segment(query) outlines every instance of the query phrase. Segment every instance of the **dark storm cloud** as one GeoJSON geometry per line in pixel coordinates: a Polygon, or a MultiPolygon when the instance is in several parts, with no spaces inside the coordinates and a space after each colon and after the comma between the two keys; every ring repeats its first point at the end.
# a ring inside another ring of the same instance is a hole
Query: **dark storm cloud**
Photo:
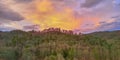
{"type": "Polygon", "coordinates": [[[0,18],[4,20],[7,20],[18,21],[25,19],[18,13],[9,8],[5,5],[0,3],[0,18]]]}
{"type": "Polygon", "coordinates": [[[15,2],[22,3],[28,3],[34,1],[32,0],[14,0],[15,2]]]}
{"type": "Polygon", "coordinates": [[[85,3],[84,3],[80,6],[83,7],[89,8],[95,6],[104,0],[85,0],[85,3]]]}

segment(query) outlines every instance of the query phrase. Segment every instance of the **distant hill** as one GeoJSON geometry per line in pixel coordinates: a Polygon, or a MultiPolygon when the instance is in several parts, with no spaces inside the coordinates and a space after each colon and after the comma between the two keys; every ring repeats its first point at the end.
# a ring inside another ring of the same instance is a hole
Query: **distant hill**
{"type": "Polygon", "coordinates": [[[105,38],[108,39],[115,39],[120,40],[120,31],[119,30],[117,31],[109,31],[97,32],[91,33],[87,35],[92,35],[98,37],[104,38],[105,40],[105,38]]]}
{"type": "Polygon", "coordinates": [[[62,30],[58,28],[51,28],[41,31],[31,31],[27,32],[19,30],[16,30],[8,32],[0,32],[0,60],[120,60],[120,31],[104,32],[96,32],[88,34],[76,34],[74,33],[70,30],[62,30]]]}

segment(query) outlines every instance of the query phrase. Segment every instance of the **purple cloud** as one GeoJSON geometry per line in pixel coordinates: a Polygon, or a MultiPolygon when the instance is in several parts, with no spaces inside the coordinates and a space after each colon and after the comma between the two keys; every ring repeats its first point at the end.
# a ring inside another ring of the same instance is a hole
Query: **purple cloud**
{"type": "Polygon", "coordinates": [[[26,30],[39,30],[40,26],[38,25],[30,25],[28,26],[24,26],[22,27],[26,30]]]}
{"type": "Polygon", "coordinates": [[[24,17],[22,16],[18,13],[8,7],[5,6],[7,5],[1,4],[0,5],[0,20],[4,19],[2,20],[8,20],[17,21],[24,20],[24,17]]]}
{"type": "Polygon", "coordinates": [[[82,7],[86,7],[89,8],[95,6],[104,0],[85,0],[85,3],[82,4],[82,7]]]}
{"type": "Polygon", "coordinates": [[[28,3],[34,1],[32,0],[14,0],[15,2],[20,3],[28,3]]]}

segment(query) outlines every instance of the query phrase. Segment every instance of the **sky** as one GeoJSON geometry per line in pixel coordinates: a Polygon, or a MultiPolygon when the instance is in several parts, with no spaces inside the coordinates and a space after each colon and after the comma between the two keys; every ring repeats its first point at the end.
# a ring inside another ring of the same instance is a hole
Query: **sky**
{"type": "Polygon", "coordinates": [[[15,30],[17,29],[27,31],[35,29],[36,30],[40,31],[45,29],[53,27],[55,28],[59,28],[67,30],[72,30],[75,32],[89,33],[99,31],[109,31],[120,30],[120,0],[0,0],[0,31],[6,31],[15,30]]]}

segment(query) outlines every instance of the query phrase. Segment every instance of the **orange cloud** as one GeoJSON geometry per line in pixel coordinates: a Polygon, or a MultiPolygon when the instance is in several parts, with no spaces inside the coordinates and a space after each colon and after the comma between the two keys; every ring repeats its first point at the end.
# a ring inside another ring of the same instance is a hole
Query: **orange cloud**
{"type": "Polygon", "coordinates": [[[70,8],[66,7],[61,10],[62,11],[57,11],[54,7],[52,2],[48,0],[43,0],[41,1],[36,1],[35,4],[34,8],[35,6],[34,12],[30,13],[26,15],[27,19],[34,23],[35,24],[41,25],[40,26],[40,30],[46,29],[47,28],[54,27],[68,30],[72,30],[78,28],[81,22],[81,21],[76,18],[75,17],[73,13],[75,12],[70,8]]]}
{"type": "Polygon", "coordinates": [[[41,1],[36,1],[35,4],[37,6],[35,6],[38,11],[41,12],[48,12],[52,10],[53,10],[52,2],[51,2],[48,0],[43,0],[41,1]]]}
{"type": "Polygon", "coordinates": [[[34,7],[29,10],[26,11],[30,11],[25,15],[27,19],[28,20],[34,24],[36,24],[40,26],[39,29],[39,30],[43,30],[44,29],[53,27],[58,28],[69,30],[81,29],[85,30],[85,29],[89,28],[93,30],[94,30],[101,25],[99,23],[100,19],[100,18],[96,16],[88,16],[86,15],[82,17],[77,16],[76,18],[75,11],[72,10],[74,9],[67,6],[62,7],[58,5],[59,8],[62,8],[59,10],[54,7],[57,7],[53,5],[55,5],[54,2],[53,2],[50,0],[43,0],[39,1],[41,0],[37,0],[33,2],[33,6],[31,7],[34,7]],[[92,26],[82,27],[83,24],[84,26],[84,22],[90,24],[95,24],[92,26]]]}

